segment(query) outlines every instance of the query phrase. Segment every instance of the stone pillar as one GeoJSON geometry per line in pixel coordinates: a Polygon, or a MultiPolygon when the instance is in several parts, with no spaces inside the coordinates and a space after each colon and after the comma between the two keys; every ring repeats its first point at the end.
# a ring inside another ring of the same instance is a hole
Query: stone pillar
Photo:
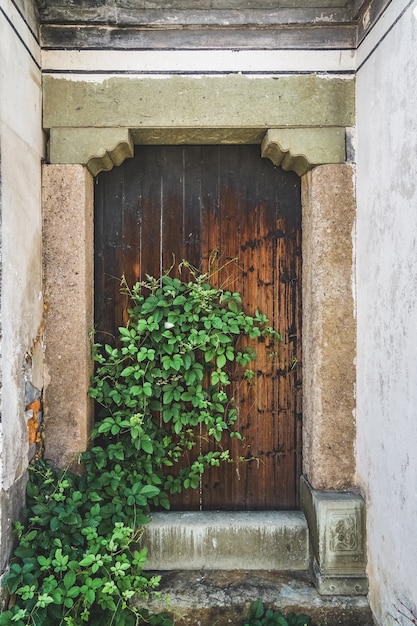
{"type": "Polygon", "coordinates": [[[313,563],[313,576],[318,591],[323,594],[367,594],[365,518],[365,504],[362,498],[350,489],[354,486],[355,470],[354,446],[355,442],[355,345],[356,331],[354,305],[354,252],[353,248],[355,217],[354,170],[352,164],[318,166],[302,177],[303,227],[303,462],[304,476],[301,482],[301,506],[308,522],[313,563]]]}
{"type": "Polygon", "coordinates": [[[304,175],[302,179],[303,229],[303,453],[304,473],[314,489],[347,490],[354,485],[355,465],[354,453],[355,425],[354,413],[355,407],[354,389],[355,381],[355,340],[356,336],[354,310],[353,261],[353,236],[355,217],[354,168],[347,164],[318,166],[304,175]]]}
{"type": "Polygon", "coordinates": [[[86,167],[79,165],[44,165],[43,170],[42,192],[43,196],[43,238],[45,321],[44,337],[45,347],[45,383],[44,392],[45,458],[50,460],[55,466],[77,468],[78,455],[87,447],[92,425],[92,401],[86,394],[93,368],[90,337],[93,327],[93,180],[86,167]]]}

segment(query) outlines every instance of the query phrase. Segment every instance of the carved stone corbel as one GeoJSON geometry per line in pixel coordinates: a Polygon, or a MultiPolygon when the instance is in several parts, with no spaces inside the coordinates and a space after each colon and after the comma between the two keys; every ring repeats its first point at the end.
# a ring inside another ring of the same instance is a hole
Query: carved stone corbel
{"type": "Polygon", "coordinates": [[[94,177],[102,171],[106,171],[120,165],[127,158],[133,157],[134,147],[132,138],[128,128],[51,128],[49,142],[49,161],[54,164],[80,164],[85,165],[94,177]]]}
{"type": "Polygon", "coordinates": [[[262,142],[261,155],[270,159],[276,166],[280,166],[285,170],[294,170],[300,177],[316,165],[341,163],[345,163],[345,129],[329,127],[331,128],[299,128],[295,129],[279,128],[268,130],[262,142]]]}

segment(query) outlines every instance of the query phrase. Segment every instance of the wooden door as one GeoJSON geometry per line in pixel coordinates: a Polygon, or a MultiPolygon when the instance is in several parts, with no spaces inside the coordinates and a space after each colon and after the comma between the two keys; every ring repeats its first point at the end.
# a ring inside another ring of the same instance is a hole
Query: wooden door
{"type": "Polygon", "coordinates": [[[298,485],[301,468],[301,218],[300,181],[294,173],[284,172],[265,159],[261,159],[259,145],[229,146],[138,146],[134,158],[109,172],[102,173],[96,178],[95,229],[95,322],[99,340],[108,342],[125,320],[128,303],[118,290],[123,273],[130,285],[148,274],[158,276],[183,258],[204,271],[218,269],[213,279],[220,286],[241,293],[245,312],[252,314],[258,308],[270,318],[272,325],[285,337],[276,359],[270,359],[260,343],[257,348],[256,374],[254,383],[241,380],[234,382],[234,393],[239,406],[239,428],[245,438],[244,445],[232,440],[233,457],[243,460],[216,468],[204,475],[200,490],[188,490],[173,502],[173,508],[214,510],[295,509],[298,503],[298,485]]]}

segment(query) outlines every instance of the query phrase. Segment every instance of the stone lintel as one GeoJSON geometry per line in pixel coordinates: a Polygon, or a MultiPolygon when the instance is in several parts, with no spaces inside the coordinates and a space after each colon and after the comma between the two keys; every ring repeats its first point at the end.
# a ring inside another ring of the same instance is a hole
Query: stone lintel
{"type": "Polygon", "coordinates": [[[263,140],[261,150],[262,157],[268,157],[276,166],[280,166],[285,170],[292,170],[301,176],[317,165],[335,163],[343,163],[345,159],[345,130],[341,128],[306,128],[300,129],[277,128],[268,130],[263,140]]]}
{"type": "Polygon", "coordinates": [[[355,382],[356,330],[353,282],[354,278],[353,243],[355,218],[354,167],[347,164],[318,166],[302,177],[303,237],[303,458],[303,470],[314,489],[351,489],[355,483],[355,458],[354,453],[355,431],[355,382]]]}
{"type": "Polygon", "coordinates": [[[342,492],[318,490],[313,489],[303,476],[301,482],[301,506],[307,520],[310,534],[313,563],[313,574],[318,591],[324,595],[361,595],[366,594],[368,588],[366,574],[366,539],[365,504],[363,499],[357,494],[353,492],[342,492]]]}
{"type": "Polygon", "coordinates": [[[45,433],[45,457],[56,466],[77,468],[79,454],[87,448],[91,431],[93,412],[93,404],[87,393],[93,369],[90,336],[94,325],[93,312],[93,178],[83,165],[44,165],[42,174],[44,287],[45,315],[44,341],[45,349],[44,423],[45,433]]]}
{"type": "Polygon", "coordinates": [[[87,166],[93,176],[103,170],[108,170],[133,154],[133,144],[148,143],[261,143],[267,129],[276,129],[278,133],[275,148],[273,135],[266,148],[271,154],[270,158],[278,160],[280,153],[285,167],[291,167],[291,159],[295,156],[295,171],[301,174],[318,163],[340,162],[344,160],[344,128],[354,125],[354,80],[337,77],[331,79],[316,76],[249,77],[242,75],[221,76],[122,77],[98,78],[94,81],[72,80],[50,76],[44,76],[43,122],[45,130],[50,131],[49,160],[53,164],[79,163],[87,166]]]}
{"type": "Polygon", "coordinates": [[[116,128],[52,128],[50,133],[49,148],[49,158],[52,164],[78,164],[85,165],[94,177],[101,171],[107,171],[122,164],[125,159],[133,156],[134,150],[133,141],[128,129],[115,127],[116,128]]]}
{"type": "Polygon", "coordinates": [[[122,128],[141,129],[219,128],[242,129],[258,128],[266,132],[267,128],[348,127],[355,125],[355,96],[353,79],[312,75],[269,77],[260,77],[233,74],[222,76],[197,76],[137,77],[113,76],[105,79],[98,75],[95,80],[70,80],[66,77],[43,76],[43,122],[45,130],[63,128],[112,128],[116,125],[122,128]]]}

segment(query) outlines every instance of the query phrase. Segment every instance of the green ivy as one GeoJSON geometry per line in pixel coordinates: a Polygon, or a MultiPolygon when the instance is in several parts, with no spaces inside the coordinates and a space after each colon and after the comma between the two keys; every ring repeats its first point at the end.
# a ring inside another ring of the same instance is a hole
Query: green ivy
{"type": "Polygon", "coordinates": [[[97,365],[89,393],[101,409],[93,431],[92,447],[80,457],[86,471],[81,475],[52,469],[44,460],[38,460],[30,469],[27,490],[26,526],[16,525],[19,541],[4,582],[11,596],[9,608],[0,615],[0,626],[103,626],[134,626],[145,622],[169,626],[168,616],[149,616],[135,607],[130,601],[133,596],[147,597],[158,585],[159,577],[145,574],[146,548],[138,548],[143,525],[148,522],[150,509],[157,507],[169,508],[170,496],[184,489],[198,487],[202,474],[208,467],[231,461],[227,436],[241,438],[234,426],[239,412],[231,394],[231,374],[252,379],[250,366],[256,355],[253,346],[258,338],[268,342],[273,355],[275,342],[281,338],[268,324],[266,317],[257,311],[253,317],[242,312],[240,294],[211,287],[207,275],[200,275],[183,261],[192,278],[188,282],[166,275],[158,279],[148,276],[130,289],[123,283],[132,303],[127,326],[121,328],[117,346],[95,344],[94,357],[97,365]],[[217,445],[210,451],[202,453],[199,444],[202,435],[217,445]],[[184,457],[193,460],[183,466],[184,457]]]}
{"type": "Polygon", "coordinates": [[[287,615],[285,615],[280,611],[265,607],[263,603],[260,599],[257,599],[251,606],[249,611],[243,622],[243,626],[311,626],[312,622],[309,616],[302,614],[296,614],[292,612],[287,615]]]}

